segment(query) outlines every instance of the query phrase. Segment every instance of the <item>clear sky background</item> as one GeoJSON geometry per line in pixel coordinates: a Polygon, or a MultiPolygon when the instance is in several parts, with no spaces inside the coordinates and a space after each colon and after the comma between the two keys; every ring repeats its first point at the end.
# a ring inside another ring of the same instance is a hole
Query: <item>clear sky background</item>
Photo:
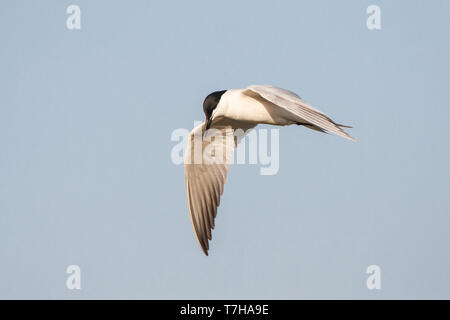
{"type": "Polygon", "coordinates": [[[450,155],[449,148],[450,2],[445,0],[423,1],[92,1],[9,1],[0,2],[0,298],[187,298],[252,298],[256,299],[349,298],[450,298],[450,155]],[[194,120],[203,120],[202,103],[205,96],[218,89],[243,88],[252,84],[270,84],[292,90],[339,122],[355,126],[348,131],[359,140],[355,143],[295,126],[280,129],[280,170],[276,176],[261,176],[257,165],[232,166],[216,222],[209,258],[203,255],[193,233],[186,202],[184,168],[171,163],[171,132],[177,128],[192,128],[194,120]],[[366,28],[366,7],[372,3],[381,6],[381,30],[371,31],[366,28]],[[66,267],[73,264],[81,266],[81,291],[66,289],[66,267]],[[81,30],[66,29],[66,8],[72,3],[81,6],[81,30]],[[366,267],[373,264],[381,266],[381,290],[366,289],[366,267]]]}

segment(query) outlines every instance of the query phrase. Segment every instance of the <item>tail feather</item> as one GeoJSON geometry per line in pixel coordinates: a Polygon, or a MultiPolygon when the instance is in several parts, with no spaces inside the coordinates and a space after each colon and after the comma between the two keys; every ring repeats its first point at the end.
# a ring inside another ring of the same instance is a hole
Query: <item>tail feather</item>
{"type": "Polygon", "coordinates": [[[347,128],[352,128],[354,127],[346,125],[335,123],[337,126],[347,128]]]}

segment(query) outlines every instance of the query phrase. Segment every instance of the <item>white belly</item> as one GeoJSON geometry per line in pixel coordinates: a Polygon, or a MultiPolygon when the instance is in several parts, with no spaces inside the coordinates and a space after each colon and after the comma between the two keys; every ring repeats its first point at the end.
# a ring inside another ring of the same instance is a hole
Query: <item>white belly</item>
{"type": "Polygon", "coordinates": [[[213,119],[218,119],[225,118],[242,121],[253,123],[260,123],[276,125],[284,125],[291,124],[293,121],[287,121],[278,111],[276,106],[274,106],[269,102],[256,95],[253,96],[241,93],[245,90],[238,89],[233,90],[228,90],[222,97],[213,115],[213,119]]]}

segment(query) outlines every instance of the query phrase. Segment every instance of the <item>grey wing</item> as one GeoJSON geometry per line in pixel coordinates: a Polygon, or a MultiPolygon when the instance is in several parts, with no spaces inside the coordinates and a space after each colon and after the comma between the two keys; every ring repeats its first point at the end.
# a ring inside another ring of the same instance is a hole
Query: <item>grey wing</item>
{"type": "Polygon", "coordinates": [[[192,225],[199,243],[204,253],[208,256],[209,242],[212,238],[211,231],[215,225],[214,221],[217,214],[217,209],[220,203],[220,198],[223,193],[228,171],[229,165],[232,159],[233,151],[237,144],[235,137],[234,129],[241,129],[245,132],[254,125],[239,125],[238,123],[216,126],[207,131],[205,136],[205,123],[203,123],[192,130],[187,143],[185,158],[185,170],[187,197],[188,207],[190,214],[192,225]]]}
{"type": "Polygon", "coordinates": [[[341,128],[343,127],[350,127],[336,123],[323,113],[302,100],[299,96],[292,92],[287,90],[271,86],[261,85],[254,85],[247,88],[247,89],[257,94],[262,98],[283,109],[291,113],[295,120],[307,122],[320,130],[325,130],[354,141],[357,141],[341,128]]]}

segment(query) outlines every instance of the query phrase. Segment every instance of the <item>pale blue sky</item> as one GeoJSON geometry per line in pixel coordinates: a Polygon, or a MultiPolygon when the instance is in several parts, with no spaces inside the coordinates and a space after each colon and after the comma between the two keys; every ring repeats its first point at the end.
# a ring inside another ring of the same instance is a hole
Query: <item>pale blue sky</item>
{"type": "Polygon", "coordinates": [[[450,298],[450,186],[449,145],[450,3],[445,0],[423,1],[161,1],[9,1],[0,3],[0,298],[277,298],[450,298]],[[218,216],[209,258],[203,255],[195,239],[187,210],[183,167],[172,165],[170,133],[177,128],[192,128],[193,121],[203,119],[202,100],[213,90],[245,87],[251,84],[270,84],[290,89],[339,122],[355,126],[349,132],[359,140],[356,144],[332,135],[324,135],[294,126],[280,130],[280,172],[273,176],[261,176],[257,165],[232,166],[218,216]],[[66,7],[72,3],[82,7],[82,30],[70,32],[66,27],[66,7]],[[381,6],[382,30],[370,32],[366,27],[366,7],[372,3],[381,6]],[[370,291],[365,287],[367,265],[378,264],[382,271],[382,290],[370,291]],[[66,266],[77,263],[82,270],[82,290],[66,290],[66,266]]]}

